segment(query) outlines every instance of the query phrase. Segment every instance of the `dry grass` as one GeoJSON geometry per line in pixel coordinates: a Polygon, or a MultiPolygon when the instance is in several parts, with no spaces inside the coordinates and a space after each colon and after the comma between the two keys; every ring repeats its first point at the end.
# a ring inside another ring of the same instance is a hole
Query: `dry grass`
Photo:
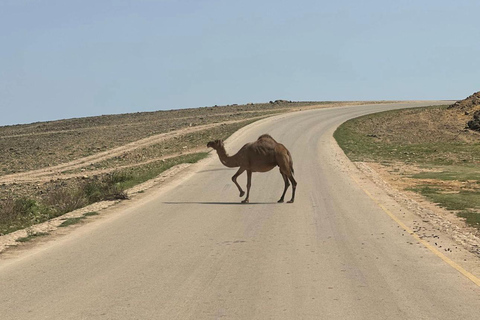
{"type": "Polygon", "coordinates": [[[445,106],[437,107],[409,109],[386,112],[357,118],[347,122],[336,131],[335,136],[348,156],[354,161],[394,162],[399,161],[410,164],[427,165],[480,165],[480,133],[464,129],[464,118],[452,110],[447,110],[445,106]]]}
{"type": "Polygon", "coordinates": [[[465,125],[469,117],[454,110],[448,110],[446,106],[440,106],[436,107],[408,109],[386,112],[364,117],[354,121],[357,122],[357,132],[366,136],[374,137],[380,142],[396,144],[410,144],[446,142],[458,142],[473,143],[478,142],[480,135],[475,132],[465,129],[465,125]]]}

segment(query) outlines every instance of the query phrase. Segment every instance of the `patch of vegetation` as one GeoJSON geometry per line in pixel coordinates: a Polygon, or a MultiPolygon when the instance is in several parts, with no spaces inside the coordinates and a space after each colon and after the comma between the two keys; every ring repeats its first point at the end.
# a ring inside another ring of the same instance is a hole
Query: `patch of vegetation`
{"type": "Polygon", "coordinates": [[[436,167],[435,169],[441,171],[426,171],[418,173],[411,175],[412,178],[419,179],[431,179],[447,181],[460,181],[462,182],[475,180],[480,182],[480,171],[478,167],[466,166],[463,167],[459,166],[450,166],[446,167],[436,167]]]}
{"type": "MultiPolygon", "coordinates": [[[[121,170],[110,173],[101,177],[84,180],[71,184],[59,185],[45,195],[36,199],[30,198],[23,198],[15,199],[11,197],[0,203],[0,235],[2,235],[40,223],[96,202],[106,200],[120,200],[129,199],[126,190],[155,177],[172,167],[181,163],[194,163],[206,157],[207,153],[198,153],[185,155],[165,160],[157,161],[141,166],[121,170]]],[[[74,218],[64,222],[63,227],[81,221],[74,218]]],[[[79,219],[99,213],[92,212],[86,214],[79,219]]]]}
{"type": "Polygon", "coordinates": [[[423,195],[427,198],[443,207],[449,210],[462,211],[472,209],[480,209],[480,191],[472,191],[462,190],[458,192],[447,192],[438,187],[433,187],[428,185],[424,185],[409,189],[423,195]]]}
{"type": "Polygon", "coordinates": [[[22,243],[30,241],[36,238],[48,235],[50,233],[40,232],[28,232],[28,235],[25,237],[20,238],[15,241],[20,242],[22,243]]]}
{"type": "Polygon", "coordinates": [[[88,212],[79,217],[68,218],[59,225],[59,227],[67,227],[76,224],[89,217],[98,215],[98,212],[88,212]]]}
{"type": "Polygon", "coordinates": [[[121,183],[130,179],[127,173],[121,171],[117,171],[106,175],[100,179],[94,179],[88,180],[79,186],[80,197],[88,204],[106,200],[124,200],[129,198],[125,191],[126,188],[122,188],[121,183]]]}
{"type": "Polygon", "coordinates": [[[67,219],[58,226],[61,227],[67,227],[78,223],[84,219],[86,218],[83,216],[81,217],[69,218],[67,219]]]}
{"type": "Polygon", "coordinates": [[[445,106],[435,106],[433,107],[408,109],[383,112],[364,116],[347,121],[336,130],[334,136],[340,146],[352,161],[364,161],[387,162],[399,161],[412,164],[424,165],[456,165],[461,166],[480,163],[480,142],[477,137],[458,129],[453,123],[442,124],[439,120],[447,110],[445,106]]]}
{"type": "Polygon", "coordinates": [[[480,229],[480,211],[470,210],[466,210],[459,212],[457,215],[465,219],[468,224],[476,227],[480,229]]]}
{"type": "Polygon", "coordinates": [[[83,215],[85,217],[95,216],[100,214],[97,212],[88,212],[83,215]]]}
{"type": "Polygon", "coordinates": [[[480,135],[463,129],[463,118],[445,106],[432,106],[434,107],[407,109],[383,112],[365,116],[350,120],[341,125],[334,134],[335,139],[348,157],[353,161],[376,162],[386,166],[402,163],[408,167],[417,168],[417,172],[405,175],[417,186],[409,189],[421,194],[433,202],[444,208],[458,212],[459,216],[465,218],[468,224],[480,227],[478,223],[480,206],[480,135]]]}
{"type": "Polygon", "coordinates": [[[22,229],[51,218],[53,215],[53,210],[49,207],[33,199],[23,197],[18,199],[14,199],[9,196],[0,206],[0,235],[9,233],[19,229],[22,229]]]}

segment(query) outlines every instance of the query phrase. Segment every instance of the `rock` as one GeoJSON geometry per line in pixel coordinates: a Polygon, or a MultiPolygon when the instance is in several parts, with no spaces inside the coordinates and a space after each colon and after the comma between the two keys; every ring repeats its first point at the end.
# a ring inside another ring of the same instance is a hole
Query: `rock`
{"type": "Polygon", "coordinates": [[[469,129],[477,131],[480,131],[480,110],[478,111],[476,111],[473,116],[473,119],[468,122],[467,125],[469,129]]]}

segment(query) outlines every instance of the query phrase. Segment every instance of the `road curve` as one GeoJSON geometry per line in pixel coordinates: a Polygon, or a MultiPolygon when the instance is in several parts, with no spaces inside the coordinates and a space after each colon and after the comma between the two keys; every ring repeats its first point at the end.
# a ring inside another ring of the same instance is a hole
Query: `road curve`
{"type": "MultiPolygon", "coordinates": [[[[295,204],[276,204],[284,186],[279,170],[253,175],[250,204],[240,206],[237,189],[230,180],[235,171],[222,166],[215,154],[193,167],[190,176],[165,189],[146,195],[142,201],[121,206],[117,212],[76,229],[69,234],[12,258],[0,260],[0,319],[338,319],[477,319],[480,308],[480,287],[423,246],[412,244],[413,238],[404,232],[351,177],[333,143],[332,133],[339,124],[350,118],[373,112],[416,105],[432,105],[431,101],[312,110],[279,116],[255,123],[237,133],[225,143],[231,155],[244,144],[267,132],[288,147],[292,154],[298,186],[295,204]]],[[[238,181],[244,186],[246,178],[244,174],[238,181]]]]}

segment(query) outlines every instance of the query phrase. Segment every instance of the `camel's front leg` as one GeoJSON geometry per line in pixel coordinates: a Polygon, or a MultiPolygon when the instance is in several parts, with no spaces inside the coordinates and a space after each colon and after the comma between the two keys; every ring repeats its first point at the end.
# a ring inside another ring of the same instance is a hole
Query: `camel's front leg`
{"type": "Polygon", "coordinates": [[[241,202],[244,203],[249,203],[249,196],[251,184],[252,171],[248,170],[247,171],[247,193],[246,198],[241,202]]]}
{"type": "Polygon", "coordinates": [[[289,188],[290,184],[288,180],[288,179],[287,175],[286,175],[282,173],[282,176],[284,180],[284,185],[285,185],[283,193],[279,201],[277,202],[279,203],[283,203],[284,201],[284,197],[288,188],[289,188]]]}
{"type": "Polygon", "coordinates": [[[241,188],[239,184],[237,182],[237,177],[242,174],[245,170],[241,166],[234,176],[232,176],[232,181],[234,182],[238,189],[240,193],[240,195],[238,196],[242,197],[245,193],[241,188]]]}

